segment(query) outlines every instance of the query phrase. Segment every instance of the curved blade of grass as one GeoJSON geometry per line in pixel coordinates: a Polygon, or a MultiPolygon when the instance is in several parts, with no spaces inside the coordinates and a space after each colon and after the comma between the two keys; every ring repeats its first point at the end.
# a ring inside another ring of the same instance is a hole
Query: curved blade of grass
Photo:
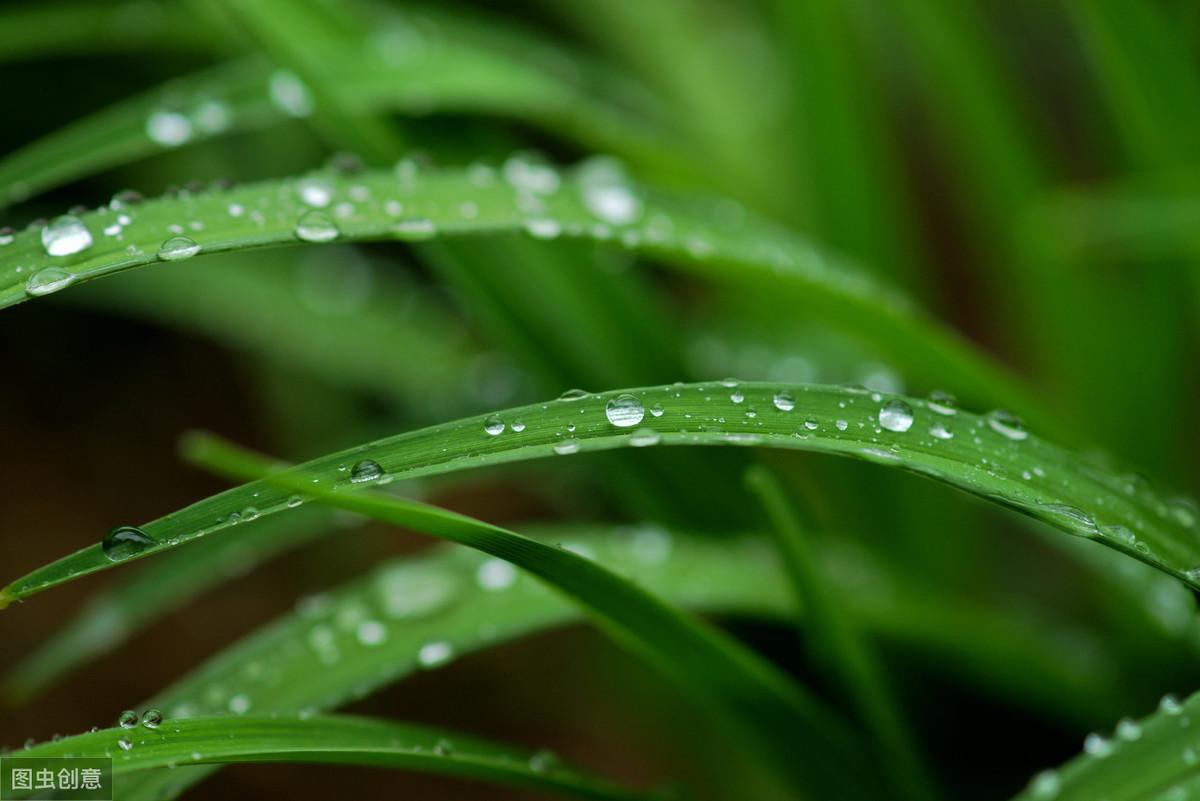
{"type": "Polygon", "coordinates": [[[1112,737],[1096,734],[1090,735],[1085,744],[1085,752],[1060,768],[1045,771],[1035,776],[1027,789],[1013,801],[1091,801],[1102,798],[1109,801],[1186,801],[1200,782],[1196,767],[1200,762],[1200,746],[1193,724],[1200,715],[1200,693],[1181,702],[1170,696],[1164,697],[1156,712],[1138,721],[1126,718],[1119,722],[1112,737]]]}
{"type": "Polygon", "coordinates": [[[5,758],[11,760],[54,758],[111,758],[113,777],[159,768],[193,765],[247,763],[317,763],[405,769],[483,781],[596,801],[626,801],[656,797],[650,794],[634,792],[520,750],[456,732],[415,725],[353,716],[324,716],[302,717],[221,716],[166,720],[155,730],[141,726],[132,729],[114,728],[74,736],[36,746],[5,758]]]}
{"type": "Polygon", "coordinates": [[[635,584],[587,557],[457,513],[375,491],[344,491],[313,484],[313,475],[286,469],[272,472],[272,462],[245,450],[197,434],[188,449],[190,459],[217,472],[244,480],[254,478],[314,497],[317,502],[471,547],[518,566],[568,597],[618,641],[693,692],[696,698],[722,714],[750,738],[750,749],[778,771],[816,793],[838,790],[844,798],[871,797],[875,781],[856,772],[864,768],[852,731],[842,721],[770,663],[725,634],[684,615],[635,584]]]}
{"type": "Polygon", "coordinates": [[[28,281],[60,287],[160,261],[159,248],[177,232],[186,234],[207,253],[296,243],[299,217],[310,212],[325,215],[315,237],[328,237],[327,221],[337,223],[337,241],[411,239],[528,229],[540,236],[564,235],[604,240],[618,237],[624,245],[668,259],[670,264],[692,273],[793,294],[802,308],[870,342],[898,366],[933,383],[955,375],[958,392],[1006,406],[1037,420],[1051,419],[1018,383],[955,335],[909,305],[905,299],[845,265],[820,254],[802,239],[761,221],[730,214],[729,206],[618,183],[617,193],[633,199],[638,217],[620,226],[590,212],[585,203],[598,204],[591,181],[613,190],[605,168],[590,165],[562,175],[514,158],[505,167],[519,188],[482,170],[434,171],[414,176],[410,164],[397,172],[371,171],[349,176],[325,174],[320,179],[332,195],[325,211],[308,209],[297,194],[298,180],[253,183],[226,191],[191,193],[145,202],[124,212],[133,220],[116,232],[118,212],[105,208],[81,216],[95,243],[75,256],[49,257],[41,245],[39,229],[28,230],[0,249],[0,308],[28,299],[28,281]],[[545,194],[529,190],[530,169],[546,189],[559,189],[545,194]],[[47,267],[65,271],[31,278],[47,267]]]}
{"type": "Polygon", "coordinates": [[[794,593],[803,609],[810,642],[832,680],[843,687],[862,721],[868,726],[876,741],[877,756],[886,767],[900,796],[913,799],[931,799],[937,796],[930,774],[912,745],[914,741],[878,665],[838,593],[824,573],[809,532],[805,531],[779,479],[765,466],[758,464],[746,469],[745,481],[763,505],[777,549],[794,593]]]}
{"type": "MultiPolygon", "coordinates": [[[[755,445],[847,455],[919,473],[1044,521],[1069,534],[1096,540],[1199,587],[1200,579],[1192,569],[1200,563],[1194,507],[1188,502],[1172,500],[1136,477],[1118,474],[1019,429],[1002,415],[981,416],[961,411],[947,417],[923,401],[846,388],[755,383],[732,386],[710,383],[637,389],[634,398],[647,410],[642,429],[620,428],[607,421],[605,405],[628,392],[613,392],[510,409],[498,415],[507,430],[496,437],[485,431],[485,415],[402,434],[316,459],[296,468],[300,475],[315,476],[322,486],[347,484],[346,467],[371,458],[393,479],[410,478],[582,450],[604,450],[658,442],[668,445],[755,445]],[[880,427],[884,409],[912,409],[910,430],[898,431],[880,427]],[[520,433],[507,428],[516,420],[525,423],[520,433]]],[[[230,527],[230,515],[252,504],[264,515],[285,509],[291,494],[270,483],[254,482],[209,498],[144,526],[153,543],[134,557],[141,558],[230,527]]],[[[0,601],[18,599],[113,565],[98,543],[20,578],[0,592],[0,601]]]]}
{"type": "MultiPolygon", "coordinates": [[[[418,654],[428,643],[448,643],[455,658],[579,620],[579,609],[519,570],[509,571],[495,558],[458,546],[440,546],[420,556],[391,559],[364,576],[301,601],[295,609],[206,662],[150,701],[174,717],[219,714],[249,706],[250,711],[309,714],[334,708],[429,667],[419,663],[418,654]],[[381,621],[387,636],[363,640],[359,630],[372,628],[381,621]]],[[[928,592],[905,587],[904,575],[892,576],[868,554],[856,551],[824,555],[834,577],[845,582],[844,596],[876,635],[927,650],[939,664],[952,664],[1006,698],[1043,710],[1056,709],[1076,720],[1101,708],[1119,713],[1120,687],[1102,650],[1077,647],[1078,636],[1042,621],[1018,620],[1010,607],[1001,612],[976,598],[930,598],[928,592]]],[[[557,526],[533,528],[542,541],[565,543],[678,606],[704,612],[778,618],[796,614],[774,554],[762,539],[746,537],[711,539],[652,527],[557,526]]],[[[201,778],[204,772],[179,770],[140,777],[129,799],[159,799],[164,787],[177,791],[201,778]]]]}

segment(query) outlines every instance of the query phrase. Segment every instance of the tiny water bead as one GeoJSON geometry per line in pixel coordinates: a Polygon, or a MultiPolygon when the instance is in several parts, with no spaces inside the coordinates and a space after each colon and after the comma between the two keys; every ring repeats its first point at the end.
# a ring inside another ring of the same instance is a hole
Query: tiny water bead
{"type": "Polygon", "coordinates": [[[1088,755],[1098,759],[1102,759],[1108,757],[1113,751],[1113,745],[1108,739],[1097,733],[1091,733],[1085,739],[1084,748],[1084,752],[1088,755]]]}
{"type": "Polygon", "coordinates": [[[101,545],[103,553],[110,561],[117,562],[130,558],[142,552],[156,542],[141,529],[131,526],[120,526],[112,529],[105,536],[101,545]]]}
{"type": "Polygon", "coordinates": [[[899,433],[907,432],[913,424],[914,420],[913,410],[906,402],[899,400],[892,400],[885,403],[881,408],[878,415],[879,424],[885,429],[899,433]]]}
{"type": "Polygon", "coordinates": [[[1006,438],[1013,441],[1021,441],[1026,439],[1028,435],[1020,418],[1006,410],[998,409],[987,414],[986,420],[989,427],[1006,438]]]}
{"type": "Polygon", "coordinates": [[[125,710],[118,716],[118,726],[125,729],[130,729],[136,727],[139,721],[139,717],[136,710],[125,710]]]}
{"type": "Polygon", "coordinates": [[[124,751],[129,751],[135,746],[129,737],[122,736],[117,741],[119,748],[124,751]]]}
{"type": "Polygon", "coordinates": [[[385,475],[385,472],[378,462],[370,459],[365,459],[359,461],[352,466],[350,479],[352,483],[364,483],[377,481],[385,475]]]}
{"type": "Polygon", "coordinates": [[[661,434],[653,429],[647,428],[639,428],[632,432],[629,437],[629,442],[632,447],[647,447],[657,445],[661,440],[661,434]]]}
{"type": "Polygon", "coordinates": [[[609,400],[605,408],[606,417],[611,424],[620,428],[625,428],[635,426],[641,423],[645,414],[645,409],[640,399],[630,393],[624,393],[609,400]]]}
{"type": "Polygon", "coordinates": [[[417,656],[418,663],[422,668],[429,669],[437,667],[447,663],[454,657],[454,648],[450,643],[444,640],[439,640],[426,643],[420,647],[417,656]]]}
{"type": "Polygon", "coordinates": [[[493,414],[485,419],[484,424],[484,429],[487,434],[491,436],[499,436],[505,429],[505,423],[499,416],[493,414]]]}
{"type": "Polygon", "coordinates": [[[1038,801],[1049,801],[1057,796],[1061,788],[1062,782],[1056,770],[1044,770],[1036,775],[1030,783],[1030,793],[1032,798],[1038,801]]]}
{"type": "Polygon", "coordinates": [[[527,220],[524,224],[524,228],[529,235],[537,239],[548,240],[557,238],[562,232],[562,226],[557,220],[549,218],[534,218],[527,220]]]}
{"type": "Polygon", "coordinates": [[[585,390],[579,389],[569,389],[561,394],[559,397],[559,401],[576,401],[590,397],[590,393],[585,390]]]}
{"type": "Polygon", "coordinates": [[[164,717],[162,711],[157,708],[149,708],[143,715],[141,721],[142,725],[149,729],[156,729],[162,724],[164,717]]]}
{"type": "Polygon", "coordinates": [[[1158,706],[1160,712],[1167,715],[1174,716],[1181,714],[1182,710],[1182,706],[1177,697],[1169,694],[1163,696],[1158,706]]]}
{"type": "Polygon", "coordinates": [[[932,411],[938,414],[946,416],[952,416],[956,414],[958,410],[958,403],[956,397],[946,392],[936,390],[930,393],[926,406],[932,411]]]}
{"type": "Polygon", "coordinates": [[[30,296],[42,296],[54,293],[70,285],[76,279],[76,275],[68,270],[58,267],[46,267],[34,273],[26,280],[25,289],[30,296]]]}
{"type": "Polygon", "coordinates": [[[776,393],[773,397],[773,405],[778,411],[789,412],[795,408],[795,397],[791,392],[784,390],[776,393]]]}
{"type": "Polygon", "coordinates": [[[324,243],[332,241],[338,238],[340,231],[333,219],[323,212],[312,210],[301,215],[296,224],[294,231],[297,237],[303,241],[314,243],[324,243]]]}
{"type": "Polygon", "coordinates": [[[1124,718],[1117,724],[1116,731],[1117,738],[1127,741],[1134,741],[1140,738],[1142,733],[1141,725],[1129,718],[1124,718]]]}
{"type": "Polygon", "coordinates": [[[556,443],[553,447],[555,453],[561,455],[566,455],[573,454],[579,451],[580,447],[579,441],[573,438],[567,438],[556,443]]]}
{"type": "Polygon", "coordinates": [[[42,228],[41,241],[47,255],[58,257],[72,255],[88,249],[93,243],[93,239],[85,223],[77,216],[70,214],[57,217],[42,228]]]}
{"type": "Polygon", "coordinates": [[[201,246],[189,237],[183,236],[176,236],[164,241],[158,252],[159,258],[165,261],[181,261],[192,257],[200,252],[201,246]]]}

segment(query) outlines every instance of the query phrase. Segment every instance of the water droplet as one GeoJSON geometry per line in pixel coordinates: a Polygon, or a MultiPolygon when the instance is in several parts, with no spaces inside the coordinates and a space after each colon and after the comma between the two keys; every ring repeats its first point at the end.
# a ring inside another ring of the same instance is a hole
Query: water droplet
{"type": "Polygon", "coordinates": [[[387,638],[387,627],[382,623],[375,620],[365,620],[358,624],[356,631],[356,638],[363,646],[375,646],[384,642],[387,638]]]}
{"type": "Polygon", "coordinates": [[[176,236],[164,241],[158,252],[159,258],[166,261],[178,261],[187,259],[199,253],[202,247],[193,240],[185,236],[176,236]]]}
{"type": "Polygon", "coordinates": [[[163,714],[160,709],[152,707],[146,710],[142,717],[141,722],[143,726],[149,729],[157,729],[163,721],[163,714]]]}
{"type": "Polygon", "coordinates": [[[485,419],[484,424],[484,429],[487,434],[493,436],[499,436],[505,429],[505,424],[501,418],[497,415],[493,414],[485,419]]]}
{"type": "Polygon", "coordinates": [[[650,409],[651,415],[656,418],[661,417],[664,413],[665,409],[661,403],[653,405],[650,409]]]}
{"type": "Polygon", "coordinates": [[[365,459],[355,463],[351,471],[351,475],[350,479],[352,483],[364,483],[377,481],[385,476],[385,472],[378,462],[370,459],[365,459]]]}
{"type": "Polygon", "coordinates": [[[990,428],[1010,440],[1019,441],[1026,439],[1028,435],[1020,418],[1008,411],[1000,409],[990,412],[986,417],[987,423],[990,428]]]}
{"type": "Polygon", "coordinates": [[[1121,739],[1127,741],[1133,741],[1139,739],[1142,733],[1142,728],[1138,723],[1129,718],[1124,718],[1117,724],[1116,731],[1116,735],[1121,739]]]}
{"type": "Polygon", "coordinates": [[[567,438],[556,443],[553,447],[555,453],[561,455],[566,455],[573,454],[579,451],[580,447],[579,441],[573,438],[567,438]]]}
{"type": "Polygon", "coordinates": [[[136,727],[139,721],[139,717],[136,711],[132,710],[125,710],[119,715],[118,722],[119,727],[126,729],[130,729],[136,727]]]}
{"type": "Polygon", "coordinates": [[[1185,572],[1185,578],[1189,581],[1195,583],[1200,583],[1200,564],[1189,568],[1185,572]]]}
{"type": "Polygon", "coordinates": [[[454,749],[452,743],[445,739],[440,739],[435,745],[433,751],[435,755],[444,757],[452,754],[454,749]]]}
{"type": "Polygon", "coordinates": [[[434,238],[437,234],[437,227],[433,220],[425,218],[412,218],[414,219],[400,220],[392,223],[389,229],[397,239],[408,241],[425,241],[434,238]]]}
{"type": "Polygon", "coordinates": [[[1167,715],[1174,716],[1181,714],[1182,710],[1182,706],[1176,696],[1168,694],[1162,697],[1158,706],[1160,712],[1167,715]]]}
{"type": "Polygon", "coordinates": [[[315,177],[301,179],[296,185],[296,191],[303,203],[313,208],[326,208],[330,203],[333,196],[333,189],[329,182],[321,178],[315,177]]]}
{"type": "Polygon", "coordinates": [[[122,736],[117,741],[119,748],[124,751],[129,751],[135,746],[129,737],[122,736]]]}
{"type": "Polygon", "coordinates": [[[395,619],[416,619],[430,616],[445,608],[457,597],[461,579],[458,574],[447,568],[437,569],[421,565],[406,564],[388,568],[379,575],[377,585],[381,604],[389,617],[395,619]]]}
{"type": "Polygon", "coordinates": [[[879,423],[883,428],[893,432],[902,433],[908,431],[914,422],[914,416],[912,408],[905,402],[900,400],[891,400],[883,405],[878,414],[879,423]]]}
{"type": "Polygon", "coordinates": [[[609,400],[605,411],[607,419],[612,425],[622,428],[637,426],[644,418],[645,410],[641,400],[629,393],[624,393],[609,400]]]}
{"type": "Polygon", "coordinates": [[[629,441],[630,445],[634,447],[647,447],[656,445],[661,442],[661,435],[656,431],[650,428],[643,427],[635,430],[630,434],[629,441]]]}
{"type": "Polygon", "coordinates": [[[157,144],[164,147],[175,147],[185,143],[192,137],[192,122],[184,115],[177,112],[160,110],[152,113],[146,120],[145,131],[148,137],[157,144]]]}
{"type": "Polygon", "coordinates": [[[512,422],[510,426],[511,430],[515,433],[520,433],[524,431],[527,425],[521,420],[517,419],[512,422]]]}
{"type": "Polygon", "coordinates": [[[335,222],[325,212],[315,211],[307,211],[299,217],[294,231],[297,237],[304,241],[315,243],[323,243],[332,241],[339,236],[340,232],[335,222]]]}
{"type": "Polygon", "coordinates": [[[514,584],[518,576],[516,568],[509,562],[496,558],[489,558],[480,564],[476,572],[476,580],[481,588],[488,591],[497,591],[507,589],[514,584]]]}
{"type": "Polygon", "coordinates": [[[450,643],[444,640],[438,640],[426,643],[420,647],[417,657],[420,666],[427,669],[437,667],[450,661],[454,656],[454,648],[450,643]]]}
{"type": "Polygon", "coordinates": [[[240,715],[248,712],[251,707],[251,698],[245,694],[236,694],[229,699],[227,706],[230,712],[240,715]]]}
{"type": "Polygon", "coordinates": [[[813,431],[817,430],[819,427],[819,422],[814,418],[810,417],[805,420],[803,425],[806,430],[813,431]]]}
{"type": "Polygon", "coordinates": [[[1049,801],[1057,796],[1061,788],[1061,779],[1056,770],[1044,770],[1036,775],[1030,783],[1030,796],[1037,801],[1049,801]]]}
{"type": "Polygon", "coordinates": [[[1084,749],[1085,753],[1098,759],[1106,758],[1113,752],[1113,745],[1108,739],[1097,733],[1091,733],[1085,738],[1084,749]]]}
{"type": "Polygon", "coordinates": [[[932,391],[926,404],[929,409],[937,414],[949,416],[957,414],[958,408],[958,401],[952,394],[942,391],[932,391]]]}
{"type": "Polygon", "coordinates": [[[124,560],[137,555],[156,542],[140,529],[132,526],[119,526],[109,531],[102,541],[102,551],[109,560],[115,562],[124,560]]]}
{"type": "Polygon", "coordinates": [[[529,762],[530,769],[537,773],[546,773],[556,767],[559,761],[557,756],[554,752],[544,749],[538,751],[531,756],[529,762]]]}
{"type": "Polygon", "coordinates": [[[944,440],[948,440],[954,437],[953,433],[944,423],[939,421],[934,423],[930,428],[930,434],[937,439],[944,440]]]}
{"type": "Polygon", "coordinates": [[[287,70],[277,70],[269,77],[269,94],[275,105],[290,116],[299,117],[309,116],[313,112],[314,104],[311,92],[305,83],[294,73],[287,70]]]}
{"type": "Polygon", "coordinates": [[[141,203],[144,199],[141,193],[135,190],[129,189],[119,191],[112,196],[109,203],[109,208],[113,210],[120,210],[141,203]]]}
{"type": "Polygon", "coordinates": [[[44,248],[49,256],[64,256],[71,255],[84,251],[92,245],[93,241],[91,234],[83,221],[77,216],[69,214],[57,217],[43,227],[41,231],[41,240],[44,248]]]}
{"type": "Polygon", "coordinates": [[[525,221],[524,226],[526,232],[536,239],[550,240],[558,237],[562,231],[562,226],[558,221],[550,218],[536,218],[525,221]]]}
{"type": "Polygon", "coordinates": [[[25,290],[31,296],[40,296],[47,295],[60,290],[73,283],[76,278],[75,274],[63,268],[55,267],[46,267],[32,274],[26,281],[25,290]]]}
{"type": "Polygon", "coordinates": [[[781,411],[788,412],[792,411],[795,406],[795,400],[794,395],[789,391],[783,390],[776,393],[773,397],[773,404],[775,408],[781,411]]]}
{"type": "Polygon", "coordinates": [[[591,395],[587,391],[580,389],[569,389],[559,396],[559,401],[577,401],[588,397],[591,395]]]}

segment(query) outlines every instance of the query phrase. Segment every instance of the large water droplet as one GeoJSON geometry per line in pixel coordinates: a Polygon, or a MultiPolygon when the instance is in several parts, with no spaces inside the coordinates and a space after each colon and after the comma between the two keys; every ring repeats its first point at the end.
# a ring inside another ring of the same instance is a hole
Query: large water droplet
{"type": "Polygon", "coordinates": [[[784,390],[776,393],[773,398],[773,404],[775,408],[781,411],[788,412],[792,411],[795,406],[795,399],[793,394],[789,391],[784,390]]]}
{"type": "Polygon", "coordinates": [[[156,542],[140,529],[132,526],[119,526],[109,531],[102,541],[102,551],[109,560],[115,562],[125,560],[142,552],[156,542]]]}
{"type": "Polygon", "coordinates": [[[932,411],[938,414],[949,416],[957,414],[958,401],[954,396],[947,392],[935,390],[931,392],[926,405],[932,411]]]}
{"type": "Polygon", "coordinates": [[[505,423],[499,416],[493,414],[485,419],[484,424],[484,429],[487,434],[493,436],[499,436],[505,429],[505,423]]]}
{"type": "Polygon", "coordinates": [[[30,296],[40,296],[47,295],[62,289],[71,284],[76,278],[75,274],[63,268],[55,267],[48,267],[40,270],[30,276],[26,281],[25,290],[30,296]]]}
{"type": "Polygon", "coordinates": [[[644,419],[645,411],[642,401],[630,393],[624,393],[609,400],[606,406],[606,416],[609,422],[615,426],[624,428],[638,425],[644,419]]]}
{"type": "Polygon", "coordinates": [[[579,441],[573,438],[567,438],[556,443],[553,447],[555,453],[561,455],[568,455],[576,453],[580,450],[580,445],[579,441]]]}
{"type": "Polygon", "coordinates": [[[151,729],[156,729],[163,723],[163,714],[160,709],[152,707],[146,710],[142,717],[141,722],[144,727],[151,729]]]}
{"type": "Polygon", "coordinates": [[[176,236],[164,241],[158,252],[159,258],[166,261],[178,261],[187,259],[199,253],[202,247],[193,240],[185,236],[176,236]]]}
{"type": "Polygon", "coordinates": [[[294,230],[297,237],[304,241],[315,243],[323,243],[332,241],[338,237],[340,232],[335,222],[325,213],[318,211],[308,211],[301,215],[294,230]]]}
{"type": "Polygon", "coordinates": [[[913,410],[906,402],[899,400],[890,400],[881,407],[878,416],[879,422],[882,427],[890,431],[901,433],[908,431],[914,420],[913,410]]]}
{"type": "Polygon", "coordinates": [[[558,399],[561,401],[575,401],[587,398],[591,395],[586,390],[578,389],[569,389],[561,394],[558,399]]]}
{"type": "Polygon", "coordinates": [[[382,467],[376,461],[369,459],[365,459],[355,463],[351,470],[351,477],[350,479],[352,483],[364,483],[376,481],[383,477],[385,473],[382,467]]]}
{"type": "Polygon", "coordinates": [[[41,241],[46,252],[51,256],[65,256],[82,252],[91,246],[93,242],[92,236],[83,221],[77,216],[69,214],[59,216],[43,227],[41,231],[41,241]]]}
{"type": "Polygon", "coordinates": [[[136,711],[132,710],[125,710],[118,716],[118,726],[125,729],[135,728],[139,721],[139,717],[136,711]]]}
{"type": "Polygon", "coordinates": [[[1000,409],[990,412],[986,417],[987,423],[990,428],[1010,440],[1019,441],[1026,439],[1028,435],[1020,418],[1008,411],[1000,409]]]}

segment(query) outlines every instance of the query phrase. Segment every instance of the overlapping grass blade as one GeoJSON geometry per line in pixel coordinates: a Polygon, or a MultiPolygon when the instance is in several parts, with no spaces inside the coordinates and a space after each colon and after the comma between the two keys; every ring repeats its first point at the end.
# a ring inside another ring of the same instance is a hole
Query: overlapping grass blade
{"type": "MultiPolygon", "coordinates": [[[[1026,432],[1006,414],[941,413],[943,405],[843,388],[801,385],[705,383],[605,393],[513,409],[410,432],[311,461],[296,469],[328,486],[349,483],[348,466],[371,459],[391,478],[404,479],[571,452],[651,445],[755,445],[847,455],[919,473],[1047,522],[1066,533],[1094,539],[1199,587],[1200,544],[1195,536],[1196,514],[1190,502],[1165,495],[1136,476],[1118,474],[1026,432]],[[643,409],[638,429],[614,425],[606,415],[609,402],[626,409],[643,409]],[[510,429],[514,422],[524,423],[520,432],[510,429]]],[[[253,504],[263,515],[286,509],[291,494],[270,483],[254,482],[197,503],[144,526],[153,543],[135,556],[147,556],[232,526],[230,516],[253,504]]],[[[0,595],[5,600],[16,599],[115,565],[97,543],[14,581],[0,595]]]]}
{"type": "Polygon", "coordinates": [[[1026,790],[1016,797],[1015,801],[1091,801],[1102,798],[1108,801],[1186,801],[1198,787],[1197,765],[1200,761],[1200,746],[1193,725],[1200,711],[1200,695],[1193,695],[1183,703],[1172,696],[1165,696],[1154,714],[1140,720],[1122,718],[1111,736],[1096,733],[1089,735],[1085,743],[1085,752],[1059,769],[1050,769],[1035,776],[1026,790]]]}
{"type": "Polygon", "coordinates": [[[194,437],[188,451],[191,459],[218,472],[244,480],[256,477],[291,492],[302,492],[327,505],[465,545],[521,567],[573,601],[618,641],[679,683],[748,738],[753,753],[785,779],[795,781],[807,793],[839,792],[845,798],[868,798],[877,790],[875,778],[858,773],[866,767],[851,728],[772,664],[719,630],[702,624],[587,557],[454,512],[373,491],[348,491],[322,487],[312,474],[285,469],[273,472],[271,461],[208,437],[194,437]]]}
{"type": "MultiPolygon", "coordinates": [[[[156,728],[145,727],[105,729],[35,746],[11,757],[15,760],[53,758],[111,758],[114,778],[152,769],[190,765],[246,763],[318,763],[405,769],[477,780],[595,801],[631,801],[661,796],[627,790],[544,757],[463,734],[418,725],[351,716],[270,717],[254,716],[217,716],[162,721],[156,728]]],[[[116,792],[122,793],[122,781],[115,780],[116,792]]]]}
{"type": "Polygon", "coordinates": [[[179,51],[188,50],[207,51],[213,46],[202,28],[195,26],[185,4],[153,2],[137,7],[101,2],[84,1],[10,5],[0,11],[0,63],[82,53],[157,50],[169,47],[179,51]]]}
{"type": "Polygon", "coordinates": [[[937,797],[931,777],[913,745],[916,739],[908,730],[880,667],[835,588],[825,575],[810,533],[804,530],[779,479],[764,465],[754,465],[746,471],[745,481],[764,506],[777,548],[796,597],[804,611],[804,623],[808,631],[810,646],[832,680],[841,686],[873,736],[878,757],[890,774],[894,787],[904,798],[929,799],[937,797]]]}
{"type": "Polygon", "coordinates": [[[347,176],[326,173],[292,181],[261,182],[222,191],[191,193],[149,201],[123,211],[105,208],[80,216],[94,244],[73,256],[48,256],[38,228],[27,230],[0,248],[0,308],[70,284],[195,252],[186,242],[183,251],[162,250],[167,241],[184,234],[203,254],[308,241],[355,241],[414,239],[528,229],[535,235],[614,239],[689,272],[793,294],[802,308],[868,341],[912,376],[933,383],[953,375],[959,393],[1010,408],[1038,421],[1050,418],[1017,382],[953,333],[913,308],[901,295],[879,286],[849,266],[816,252],[805,240],[753,218],[746,218],[725,204],[656,191],[614,178],[610,167],[590,164],[575,172],[564,174],[516,157],[503,167],[511,182],[486,169],[432,171],[417,175],[411,162],[403,162],[396,172],[373,171],[347,176]],[[603,213],[601,203],[617,203],[637,215],[603,213]],[[302,193],[322,204],[321,209],[304,205],[302,193]],[[132,218],[127,226],[119,223],[122,212],[132,218]],[[596,216],[589,204],[607,216],[596,216]]]}

